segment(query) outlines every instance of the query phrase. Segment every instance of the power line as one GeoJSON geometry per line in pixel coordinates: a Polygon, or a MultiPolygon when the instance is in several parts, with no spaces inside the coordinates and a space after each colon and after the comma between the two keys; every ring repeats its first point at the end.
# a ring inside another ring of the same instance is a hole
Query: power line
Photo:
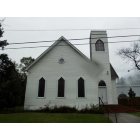
{"type": "MultiPolygon", "coordinates": [[[[14,45],[18,44],[22,44],[35,43],[39,43],[52,42],[59,41],[57,40],[51,40],[49,41],[41,41],[29,42],[23,42],[19,43],[21,42],[16,43],[9,43],[9,45],[13,45],[14,44],[14,45]]],[[[68,39],[69,41],[72,40],[85,40],[90,38],[82,38],[80,39],[68,39]]]]}
{"type": "MultiPolygon", "coordinates": [[[[79,30],[82,31],[82,30],[85,31],[85,30],[94,30],[90,28],[85,28],[85,29],[5,29],[5,31],[79,31],[79,30]]],[[[136,30],[137,29],[137,30],[140,29],[140,28],[106,28],[106,29],[102,29],[102,30],[136,30]]],[[[97,29],[95,29],[96,31],[97,29]]],[[[101,29],[100,30],[101,30],[101,29]]]]}
{"type": "MultiPolygon", "coordinates": [[[[82,40],[93,39],[97,39],[110,38],[117,38],[130,37],[135,37],[140,36],[140,35],[126,35],[122,36],[116,36],[104,37],[100,37],[96,38],[98,37],[94,38],[86,38],[72,39],[68,39],[66,40],[71,41],[74,40],[72,41],[77,40],[82,40]]],[[[53,42],[58,40],[51,40],[49,41],[36,41],[32,42],[34,41],[30,42],[23,42],[11,43],[7,44],[10,45],[14,45],[24,44],[28,44],[32,43],[30,44],[36,43],[40,43],[53,42]]],[[[94,35],[95,35],[95,34],[94,33],[94,35]]],[[[99,34],[98,33],[98,35],[99,35],[99,34]]]]}
{"type": "MultiPolygon", "coordinates": [[[[34,46],[32,47],[27,47],[13,48],[5,48],[5,50],[10,49],[22,49],[35,48],[46,48],[51,46],[34,46]]],[[[107,42],[103,42],[106,43],[126,43],[131,42],[140,41],[140,40],[132,40],[130,41],[121,41],[107,42]]],[[[96,44],[94,43],[84,43],[80,44],[72,44],[75,45],[83,45],[96,44]]],[[[60,46],[67,46],[65,45],[57,45],[60,46]]]]}
{"type": "Polygon", "coordinates": [[[116,28],[112,29],[114,28],[110,29],[112,28],[108,29],[110,28],[106,29],[107,30],[133,30],[140,29],[140,28],[116,28]]]}

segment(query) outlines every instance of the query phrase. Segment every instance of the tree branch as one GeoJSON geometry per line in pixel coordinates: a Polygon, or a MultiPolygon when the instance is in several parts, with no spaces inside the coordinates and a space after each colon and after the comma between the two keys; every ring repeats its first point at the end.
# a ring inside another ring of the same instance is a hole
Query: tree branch
{"type": "Polygon", "coordinates": [[[140,70],[140,45],[137,43],[136,42],[133,46],[133,48],[127,48],[119,50],[119,52],[117,54],[121,56],[123,58],[128,60],[133,63],[134,63],[135,67],[139,70],[140,70]]]}

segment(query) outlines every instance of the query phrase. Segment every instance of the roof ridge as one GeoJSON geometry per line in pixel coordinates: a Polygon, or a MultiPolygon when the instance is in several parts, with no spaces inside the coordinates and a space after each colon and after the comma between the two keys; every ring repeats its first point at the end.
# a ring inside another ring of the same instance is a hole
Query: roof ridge
{"type": "Polygon", "coordinates": [[[70,42],[63,36],[60,37],[60,38],[55,41],[52,45],[49,45],[51,46],[47,49],[40,55],[36,58],[34,62],[27,67],[26,70],[27,72],[36,62],[40,61],[38,60],[40,59],[47,53],[52,49],[62,40],[64,40],[67,44],[68,42],[68,45],[74,49],[78,54],[79,52],[79,56],[80,55],[89,62],[92,63],[94,62],[92,61],[78,49],[70,42]]]}

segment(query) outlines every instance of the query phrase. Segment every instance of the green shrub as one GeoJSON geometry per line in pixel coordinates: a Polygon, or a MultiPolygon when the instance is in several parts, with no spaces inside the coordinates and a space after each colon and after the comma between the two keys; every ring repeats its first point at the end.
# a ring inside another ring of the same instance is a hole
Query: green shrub
{"type": "Polygon", "coordinates": [[[41,109],[37,111],[44,112],[57,113],[73,113],[77,112],[77,109],[74,107],[63,106],[59,107],[55,106],[53,107],[49,107],[47,104],[45,108],[41,108],[41,109]]]}
{"type": "Polygon", "coordinates": [[[19,107],[7,108],[2,108],[4,109],[0,110],[0,113],[5,113],[3,114],[7,113],[5,114],[10,113],[15,113],[30,112],[41,112],[46,113],[44,112],[49,113],[89,113],[98,114],[102,114],[103,112],[103,108],[100,108],[96,106],[92,105],[90,107],[86,106],[85,108],[81,109],[80,110],[75,107],[61,106],[60,107],[56,106],[51,107],[48,105],[47,105],[43,108],[41,108],[37,110],[24,110],[23,106],[19,107]]]}
{"type": "Polygon", "coordinates": [[[94,106],[95,105],[90,105],[92,106],[84,108],[78,111],[81,113],[88,113],[101,114],[103,113],[103,108],[94,106]]]}
{"type": "Polygon", "coordinates": [[[49,113],[47,112],[52,113],[92,113],[96,114],[94,113],[98,114],[102,114],[103,113],[103,109],[95,106],[93,105],[89,106],[91,107],[86,106],[85,108],[79,110],[75,107],[62,106],[58,107],[57,106],[51,107],[50,108],[47,104],[44,108],[40,108],[40,109],[36,111],[42,112],[46,112],[49,113]]]}

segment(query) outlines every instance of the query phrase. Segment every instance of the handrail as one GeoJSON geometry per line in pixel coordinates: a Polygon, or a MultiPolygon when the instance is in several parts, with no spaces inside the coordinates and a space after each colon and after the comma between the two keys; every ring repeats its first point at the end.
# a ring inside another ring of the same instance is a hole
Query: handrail
{"type": "MultiPolygon", "coordinates": [[[[99,99],[99,107],[101,107],[101,102],[102,104],[103,107],[104,105],[104,103],[102,99],[101,98],[100,96],[99,99]]],[[[114,114],[115,115],[115,119],[116,123],[118,122],[117,115],[116,111],[114,114]]],[[[108,115],[108,120],[109,118],[109,112],[110,114],[108,107],[107,109],[108,115]]]]}
{"type": "Polygon", "coordinates": [[[101,97],[99,97],[99,106],[101,106],[101,103],[102,103],[102,105],[104,105],[104,102],[102,101],[101,97]],[[100,102],[102,102],[100,103],[100,102]]]}

